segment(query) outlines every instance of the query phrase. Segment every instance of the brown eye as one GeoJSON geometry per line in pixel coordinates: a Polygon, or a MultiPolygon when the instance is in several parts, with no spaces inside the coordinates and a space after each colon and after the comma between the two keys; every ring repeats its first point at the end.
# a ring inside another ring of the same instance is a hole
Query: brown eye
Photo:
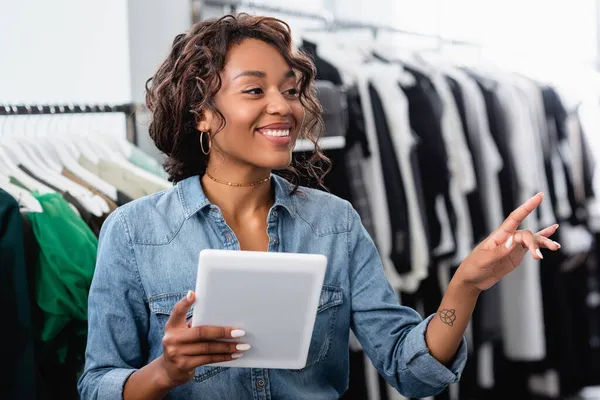
{"type": "Polygon", "coordinates": [[[243,91],[243,93],[255,95],[263,94],[262,89],[258,88],[254,88],[252,89],[251,89],[243,91]]]}

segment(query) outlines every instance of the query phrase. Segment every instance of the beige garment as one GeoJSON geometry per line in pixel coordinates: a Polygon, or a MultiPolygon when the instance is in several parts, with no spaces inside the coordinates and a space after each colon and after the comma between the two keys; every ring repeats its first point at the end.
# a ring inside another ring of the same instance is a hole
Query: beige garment
{"type": "Polygon", "coordinates": [[[143,178],[113,162],[104,160],[100,160],[98,164],[95,164],[82,155],[79,159],[79,164],[102,179],[109,183],[128,196],[135,199],[140,198],[147,195],[152,194],[164,189],[162,186],[143,178]]]}
{"type": "Polygon", "coordinates": [[[101,197],[108,205],[111,212],[117,209],[117,205],[114,201],[84,180],[75,175],[73,172],[66,168],[63,168],[62,175],[66,177],[72,181],[86,188],[95,194],[101,197]]]}

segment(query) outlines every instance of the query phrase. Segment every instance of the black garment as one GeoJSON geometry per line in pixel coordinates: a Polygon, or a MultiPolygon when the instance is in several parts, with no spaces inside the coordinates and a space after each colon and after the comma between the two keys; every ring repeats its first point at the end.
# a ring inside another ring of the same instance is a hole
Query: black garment
{"type": "Polygon", "coordinates": [[[3,377],[5,383],[2,388],[3,398],[19,400],[24,399],[36,399],[34,364],[34,333],[31,319],[29,294],[31,282],[28,281],[25,260],[25,251],[19,206],[15,199],[0,188],[0,298],[4,309],[2,357],[3,362],[7,365],[3,377]]]}
{"type": "Polygon", "coordinates": [[[507,115],[503,107],[495,93],[496,82],[467,71],[476,81],[482,92],[485,102],[489,123],[490,131],[497,147],[503,162],[503,167],[499,173],[499,182],[502,189],[501,194],[502,198],[503,214],[507,216],[519,205],[517,173],[511,155],[508,139],[509,137],[507,115]]]}
{"type": "MultiPolygon", "coordinates": [[[[569,114],[565,108],[557,92],[551,87],[544,87],[542,91],[545,111],[549,126],[549,132],[556,135],[552,144],[556,152],[560,156],[561,162],[561,166],[565,177],[567,188],[567,194],[572,213],[571,217],[568,219],[571,224],[576,225],[585,222],[577,216],[579,215],[586,216],[585,206],[577,202],[574,186],[572,179],[571,164],[562,151],[560,151],[561,143],[567,143],[569,135],[567,126],[569,117],[569,114]]],[[[556,195],[554,191],[554,197],[552,199],[556,205],[556,195]]],[[[551,189],[549,194],[553,195],[553,190],[551,189]]]]}
{"type": "Polygon", "coordinates": [[[57,192],[69,203],[73,205],[77,210],[81,217],[98,238],[102,226],[109,214],[105,214],[99,217],[88,211],[80,201],[68,192],[63,191],[47,182],[22,165],[17,166],[34,179],[57,192]]]}
{"type": "Polygon", "coordinates": [[[435,89],[431,80],[425,75],[415,70],[407,68],[409,72],[413,74],[417,82],[414,86],[406,87],[400,86],[409,101],[409,110],[410,124],[412,129],[419,139],[416,150],[418,161],[418,166],[416,170],[420,171],[421,180],[416,186],[422,188],[423,196],[427,218],[427,229],[429,241],[430,252],[439,245],[441,238],[441,224],[438,218],[435,206],[437,198],[446,197],[449,192],[450,172],[448,168],[448,156],[442,134],[441,122],[443,113],[443,101],[435,89]]]}
{"type": "Polygon", "coordinates": [[[316,80],[315,84],[317,92],[317,96],[323,108],[322,114],[324,122],[324,136],[345,136],[347,129],[347,123],[348,115],[346,95],[342,86],[336,85],[329,81],[316,80]]]}
{"type": "Polygon", "coordinates": [[[381,162],[382,174],[384,179],[391,233],[391,251],[390,258],[394,264],[395,268],[400,274],[410,272],[412,267],[410,245],[410,231],[408,215],[408,208],[404,184],[395,150],[386,116],[380,96],[372,84],[369,84],[369,93],[373,110],[381,162]]]}
{"type": "Polygon", "coordinates": [[[350,181],[350,185],[352,189],[353,205],[361,218],[363,225],[375,243],[377,243],[370,199],[367,193],[363,173],[363,160],[368,159],[371,155],[367,136],[360,94],[357,85],[351,85],[346,92],[347,110],[348,111],[346,138],[346,166],[349,171],[350,181]]]}
{"type": "MultiPolygon", "coordinates": [[[[480,188],[485,177],[479,168],[475,168],[475,176],[477,185],[475,189],[470,193],[466,197],[468,204],[470,214],[473,233],[475,242],[478,243],[487,237],[489,233],[485,223],[486,220],[484,216],[482,198],[480,188]]],[[[470,132],[469,125],[467,122],[466,110],[462,91],[457,81],[449,77],[445,77],[451,89],[453,96],[459,111],[461,123],[467,144],[470,152],[475,161],[481,160],[485,156],[478,151],[473,142],[472,137],[473,132],[470,132]]],[[[475,164],[482,165],[480,161],[475,164]]]]}
{"type": "Polygon", "coordinates": [[[116,202],[118,206],[121,206],[130,202],[134,200],[122,192],[118,190],[117,191],[117,198],[116,202]]]}
{"type": "MultiPolygon", "coordinates": [[[[341,198],[353,203],[352,190],[350,184],[349,170],[345,167],[346,163],[346,154],[344,148],[327,150],[323,153],[332,161],[332,169],[325,177],[323,183],[327,191],[341,198]]],[[[301,166],[297,168],[301,173],[299,183],[302,186],[323,190],[325,189],[319,186],[315,179],[310,178],[307,173],[301,166]]],[[[305,152],[294,152],[292,156],[295,164],[304,165],[306,159],[312,157],[312,152],[309,151],[305,152]]]]}
{"type": "Polygon", "coordinates": [[[313,60],[315,64],[317,72],[316,79],[321,80],[329,81],[337,85],[342,85],[343,83],[340,72],[332,64],[318,56],[317,51],[317,45],[307,40],[303,40],[301,45],[299,48],[313,60]]]}
{"type": "Polygon", "coordinates": [[[352,351],[351,349],[349,357],[350,363],[349,384],[348,389],[340,398],[340,400],[364,400],[368,399],[368,390],[366,384],[366,378],[365,374],[366,370],[364,355],[364,351],[352,351]]]}

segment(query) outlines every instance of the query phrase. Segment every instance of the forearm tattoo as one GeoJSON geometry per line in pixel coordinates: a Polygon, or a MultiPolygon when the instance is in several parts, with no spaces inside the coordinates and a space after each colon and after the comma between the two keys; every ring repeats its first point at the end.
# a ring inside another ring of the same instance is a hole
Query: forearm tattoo
{"type": "Polygon", "coordinates": [[[455,309],[441,309],[438,314],[442,322],[452,327],[456,319],[456,316],[455,309]]]}

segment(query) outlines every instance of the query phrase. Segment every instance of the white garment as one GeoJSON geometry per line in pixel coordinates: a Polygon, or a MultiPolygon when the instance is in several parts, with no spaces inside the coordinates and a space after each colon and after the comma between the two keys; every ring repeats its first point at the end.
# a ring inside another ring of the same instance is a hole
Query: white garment
{"type": "Polygon", "coordinates": [[[390,257],[392,247],[391,238],[391,230],[385,186],[383,176],[378,142],[372,106],[368,88],[369,78],[368,74],[365,69],[357,68],[356,72],[358,88],[360,93],[367,138],[370,149],[371,156],[364,160],[365,180],[366,189],[369,196],[371,205],[378,250],[382,259],[383,266],[389,281],[393,287],[399,287],[400,283],[400,278],[390,257]]]}
{"type": "MultiPolygon", "coordinates": [[[[502,302],[504,349],[506,355],[509,359],[527,361],[542,360],[545,356],[545,339],[542,306],[539,267],[539,261],[535,259],[528,253],[519,267],[503,278],[501,286],[502,302]]],[[[522,204],[535,194],[537,173],[535,160],[531,154],[536,144],[533,136],[523,117],[523,102],[508,78],[496,76],[498,83],[495,93],[506,114],[508,140],[511,159],[517,172],[518,188],[518,202],[522,204]]],[[[522,223],[521,228],[536,232],[539,225],[533,214],[522,223]]]]}
{"type": "Polygon", "coordinates": [[[411,293],[417,290],[421,281],[427,277],[429,261],[429,248],[426,233],[421,214],[410,157],[411,153],[416,142],[411,130],[408,107],[408,101],[398,84],[401,66],[377,63],[372,63],[367,67],[371,78],[371,82],[381,98],[383,106],[403,181],[408,211],[411,255],[411,273],[402,274],[399,282],[399,289],[411,293]]]}

